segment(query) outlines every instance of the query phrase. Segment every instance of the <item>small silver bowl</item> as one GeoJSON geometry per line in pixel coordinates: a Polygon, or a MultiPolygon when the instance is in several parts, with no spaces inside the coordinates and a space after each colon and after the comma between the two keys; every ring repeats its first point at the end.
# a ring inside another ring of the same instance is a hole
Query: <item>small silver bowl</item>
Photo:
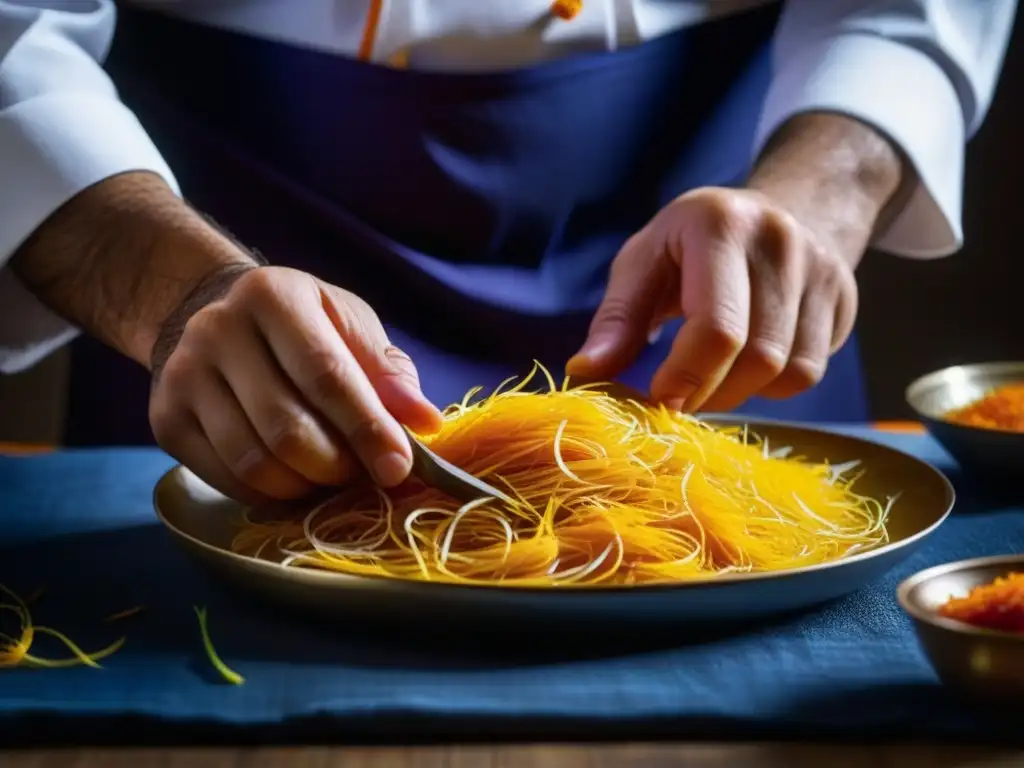
{"type": "Polygon", "coordinates": [[[944,683],[975,698],[1024,701],[1024,633],[1019,634],[982,629],[940,616],[937,611],[949,598],[966,596],[973,588],[1015,571],[1024,571],[1024,555],[1006,555],[953,562],[923,570],[904,580],[897,589],[897,598],[901,606],[912,618],[919,641],[937,674],[944,683]]]}
{"type": "Polygon", "coordinates": [[[1024,464],[1024,433],[965,426],[944,420],[948,411],[969,405],[993,389],[1008,384],[1024,382],[1024,362],[993,362],[949,367],[926,375],[911,383],[906,391],[906,400],[932,435],[957,461],[965,471],[998,479],[1016,478],[1024,464]]]}

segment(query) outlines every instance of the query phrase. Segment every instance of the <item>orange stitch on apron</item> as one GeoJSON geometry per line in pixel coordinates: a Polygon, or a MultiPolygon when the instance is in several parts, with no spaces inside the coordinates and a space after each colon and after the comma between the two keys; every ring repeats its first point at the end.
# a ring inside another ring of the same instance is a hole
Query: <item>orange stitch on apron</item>
{"type": "Polygon", "coordinates": [[[363,33],[358,52],[358,58],[364,61],[368,61],[372,58],[373,50],[376,39],[379,23],[382,12],[384,0],[371,0],[363,33]]]}

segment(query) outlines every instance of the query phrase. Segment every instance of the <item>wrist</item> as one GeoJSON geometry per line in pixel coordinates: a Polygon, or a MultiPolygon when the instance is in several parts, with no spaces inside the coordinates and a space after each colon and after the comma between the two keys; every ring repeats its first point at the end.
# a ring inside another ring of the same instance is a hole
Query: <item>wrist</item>
{"type": "MultiPolygon", "coordinates": [[[[162,337],[166,338],[169,326],[182,325],[202,306],[223,296],[238,277],[264,263],[258,255],[249,252],[196,211],[188,209],[188,221],[157,223],[153,231],[155,239],[148,257],[150,265],[147,294],[152,297],[143,313],[128,331],[128,355],[152,371],[154,364],[162,361],[159,352],[162,337]]],[[[139,224],[152,227],[154,223],[146,221],[139,224]]]]}
{"type": "Polygon", "coordinates": [[[857,264],[879,225],[905,185],[907,175],[902,156],[890,142],[871,128],[853,119],[833,114],[807,114],[795,117],[782,126],[767,144],[748,182],[749,187],[766,195],[790,212],[827,247],[837,252],[853,266],[857,264]]]}
{"type": "Polygon", "coordinates": [[[79,193],[49,217],[18,250],[11,263],[22,282],[55,312],[145,366],[149,365],[153,345],[166,318],[206,275],[231,264],[254,264],[253,258],[186,204],[156,175],[138,172],[111,177],[79,193]]]}
{"type": "Polygon", "coordinates": [[[259,268],[260,264],[252,263],[233,263],[217,266],[198,280],[192,288],[161,322],[151,343],[146,339],[147,348],[151,350],[147,361],[155,383],[158,379],[166,362],[176,347],[190,318],[205,306],[224,297],[238,280],[250,271],[259,268]]]}

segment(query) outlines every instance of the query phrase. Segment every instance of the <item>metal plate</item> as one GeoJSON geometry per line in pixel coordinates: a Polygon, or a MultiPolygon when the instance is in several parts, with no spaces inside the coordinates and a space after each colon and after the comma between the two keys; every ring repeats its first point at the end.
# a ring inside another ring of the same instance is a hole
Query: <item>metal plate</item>
{"type": "MultiPolygon", "coordinates": [[[[795,453],[814,461],[844,462],[859,459],[866,472],[858,484],[859,492],[882,499],[897,492],[902,494],[889,515],[890,544],[834,563],[771,573],[730,574],[704,580],[659,585],[560,589],[451,585],[362,577],[293,568],[230,553],[229,546],[242,510],[182,467],[175,467],[157,483],[154,499],[157,514],[178,542],[219,577],[258,596],[327,617],[345,619],[419,615],[450,621],[469,616],[477,626],[483,620],[514,621],[556,617],[561,621],[743,622],[814,606],[863,587],[902,560],[946,519],[954,502],[954,490],[944,475],[927,463],[890,447],[861,439],[786,423],[747,421],[753,431],[768,438],[772,446],[792,446],[795,453]]],[[[742,424],[740,420],[715,418],[717,424],[742,424]]]]}

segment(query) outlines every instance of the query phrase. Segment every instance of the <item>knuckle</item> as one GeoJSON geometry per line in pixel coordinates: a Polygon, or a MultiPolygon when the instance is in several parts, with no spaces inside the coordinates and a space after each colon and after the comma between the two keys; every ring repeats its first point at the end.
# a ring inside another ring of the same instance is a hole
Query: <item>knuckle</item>
{"type": "Polygon", "coordinates": [[[335,321],[339,328],[339,332],[345,337],[352,337],[373,338],[381,336],[384,332],[377,314],[368,303],[355,294],[340,289],[336,289],[331,292],[332,305],[334,309],[335,321]]]}
{"type": "Polygon", "coordinates": [[[609,276],[613,280],[618,276],[633,269],[636,262],[643,254],[642,244],[651,225],[644,229],[634,233],[627,239],[609,265],[609,276]]]}
{"type": "Polygon", "coordinates": [[[713,196],[706,198],[700,208],[700,221],[706,231],[713,236],[724,237],[743,217],[742,204],[731,195],[718,194],[713,196]]]}
{"type": "Polygon", "coordinates": [[[235,283],[228,295],[230,300],[245,303],[251,302],[260,303],[277,300],[280,296],[280,288],[276,273],[273,269],[254,269],[241,276],[235,283]]]}
{"type": "Polygon", "coordinates": [[[393,345],[389,345],[385,349],[383,354],[386,361],[394,368],[403,372],[415,372],[415,367],[413,361],[403,350],[393,345]]]}
{"type": "Polygon", "coordinates": [[[801,251],[802,239],[795,219],[786,212],[773,210],[763,212],[759,226],[756,241],[757,253],[764,259],[771,263],[781,267],[794,262],[801,251]]]}
{"type": "Polygon", "coordinates": [[[765,338],[759,338],[750,341],[746,346],[742,355],[752,364],[762,371],[770,374],[774,377],[782,373],[787,365],[788,351],[783,344],[773,339],[765,338]]]}
{"type": "Polygon", "coordinates": [[[702,324],[699,329],[703,344],[713,352],[722,357],[730,357],[735,355],[743,349],[747,341],[747,331],[741,324],[724,315],[719,315],[710,319],[702,324]]]}
{"type": "Polygon", "coordinates": [[[351,374],[345,361],[329,349],[322,347],[315,347],[307,352],[305,365],[307,385],[312,396],[321,402],[334,401],[344,397],[345,383],[351,374]]]}
{"type": "Polygon", "coordinates": [[[384,428],[380,422],[368,414],[360,414],[354,418],[347,432],[347,436],[350,443],[355,450],[369,453],[376,451],[380,444],[384,428]]]}
{"type": "Polygon", "coordinates": [[[186,323],[179,341],[179,349],[183,346],[193,349],[201,355],[211,355],[229,339],[238,325],[238,316],[226,302],[218,301],[205,306],[190,317],[186,323]]]}
{"type": "Polygon", "coordinates": [[[826,292],[830,296],[846,296],[854,300],[857,292],[856,282],[851,270],[837,258],[823,259],[817,278],[819,289],[826,292]]]}
{"type": "Polygon", "coordinates": [[[827,366],[825,361],[802,356],[791,359],[785,371],[785,376],[789,384],[795,389],[799,391],[810,389],[817,385],[824,376],[827,366]]]}
{"type": "Polygon", "coordinates": [[[309,426],[305,417],[301,414],[297,414],[284,409],[280,409],[271,413],[267,419],[267,426],[264,431],[264,441],[272,454],[289,464],[304,453],[309,437],[309,426]]]}
{"type": "Polygon", "coordinates": [[[154,392],[157,400],[171,402],[187,399],[194,388],[196,380],[205,370],[205,362],[194,346],[183,339],[169,357],[160,373],[154,392]]]}
{"type": "Polygon", "coordinates": [[[402,349],[390,344],[383,352],[385,367],[384,374],[393,378],[408,381],[418,386],[419,380],[417,369],[411,358],[402,349]]]}
{"type": "Polygon", "coordinates": [[[231,472],[242,482],[246,485],[263,490],[269,490],[267,480],[271,473],[276,468],[276,464],[272,456],[266,448],[258,444],[249,444],[245,448],[230,456],[226,457],[226,462],[231,472]]]}
{"type": "Polygon", "coordinates": [[[186,428],[186,419],[171,404],[166,397],[158,395],[151,398],[149,409],[149,421],[155,440],[159,446],[170,454],[175,455],[183,441],[186,428]]]}
{"type": "Polygon", "coordinates": [[[621,297],[607,296],[595,314],[591,326],[591,331],[596,331],[615,326],[628,325],[635,321],[637,313],[636,308],[632,303],[621,297]]]}

